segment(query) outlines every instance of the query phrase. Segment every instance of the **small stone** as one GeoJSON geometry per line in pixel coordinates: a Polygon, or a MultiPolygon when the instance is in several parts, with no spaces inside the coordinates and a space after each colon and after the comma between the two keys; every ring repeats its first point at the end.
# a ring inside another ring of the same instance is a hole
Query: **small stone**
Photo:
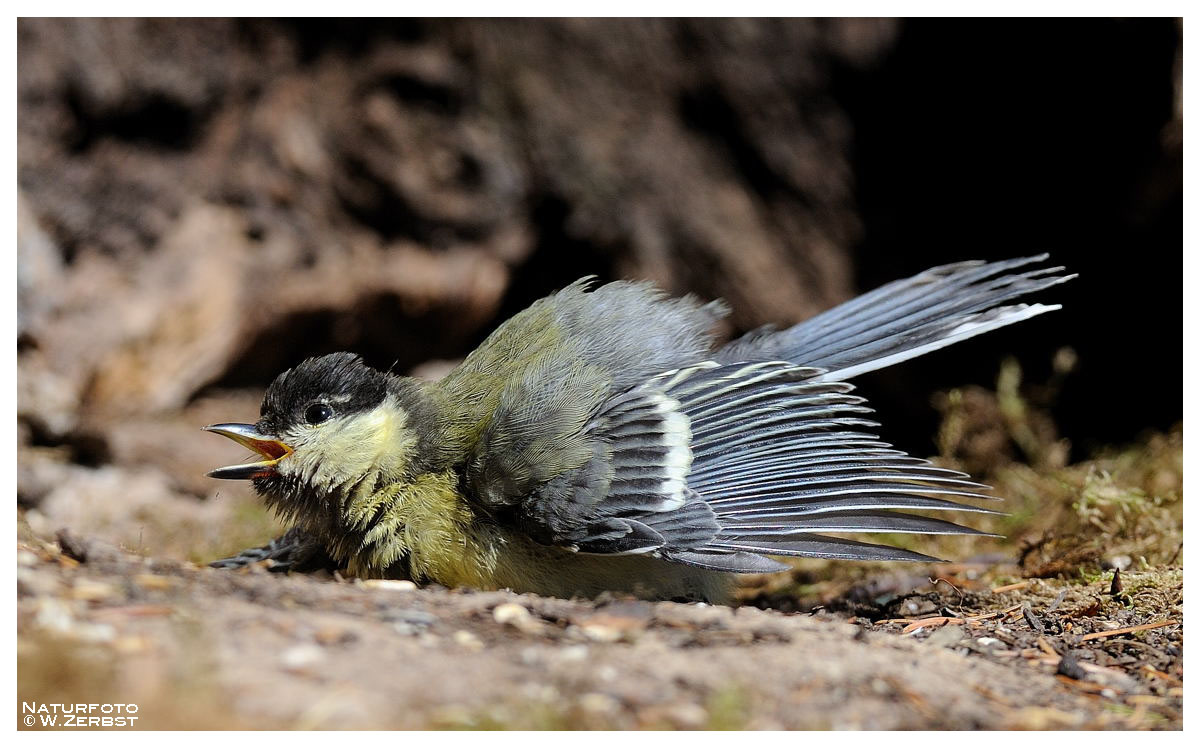
{"type": "Polygon", "coordinates": [[[518,618],[529,616],[528,610],[522,606],[514,603],[504,603],[497,606],[493,609],[493,617],[497,622],[502,624],[507,623],[518,618]]]}
{"type": "Polygon", "coordinates": [[[76,600],[93,601],[98,601],[107,599],[113,597],[116,593],[116,589],[111,585],[106,583],[83,579],[76,581],[71,591],[71,597],[76,600]]]}
{"type": "Polygon", "coordinates": [[[175,580],[169,577],[152,574],[141,574],[134,577],[134,583],[143,589],[148,590],[158,590],[158,591],[170,589],[175,584],[175,580]]]}
{"type": "Polygon", "coordinates": [[[116,631],[114,627],[108,624],[100,624],[80,623],[70,633],[76,639],[83,642],[92,643],[106,643],[114,641],[116,637],[116,631]]]}
{"type": "Polygon", "coordinates": [[[579,626],[586,638],[592,641],[603,643],[611,643],[624,640],[628,641],[633,639],[645,628],[646,620],[637,617],[600,613],[580,622],[579,626]]]}
{"type": "Polygon", "coordinates": [[[22,549],[17,550],[17,562],[19,566],[28,567],[35,566],[38,562],[38,556],[34,553],[30,551],[22,549]]]}
{"type": "Polygon", "coordinates": [[[320,662],[325,658],[325,653],[321,648],[313,644],[300,644],[292,647],[284,651],[281,656],[281,660],[284,667],[291,671],[303,670],[320,662]]]}
{"type": "Polygon", "coordinates": [[[327,646],[349,643],[355,641],[358,637],[354,631],[337,626],[329,625],[318,629],[314,636],[315,641],[320,645],[327,646]]]}
{"type": "Polygon", "coordinates": [[[113,641],[113,648],[118,652],[124,654],[137,654],[147,651],[150,647],[150,642],[147,638],[139,636],[124,636],[113,641]]]}
{"type": "Polygon", "coordinates": [[[1056,673],[1076,680],[1085,680],[1087,677],[1087,672],[1079,662],[1073,653],[1068,652],[1061,657],[1057,668],[1056,673]]]}
{"type": "Polygon", "coordinates": [[[454,642],[465,649],[472,651],[479,651],[483,649],[484,644],[476,635],[469,631],[463,630],[458,630],[452,636],[454,642]]]}
{"type": "Polygon", "coordinates": [[[75,625],[74,616],[68,604],[60,599],[52,598],[40,599],[34,623],[40,628],[66,634],[71,632],[75,625]]]}
{"type": "Polygon", "coordinates": [[[558,654],[558,658],[561,662],[568,663],[574,663],[586,661],[589,653],[589,648],[585,645],[577,644],[563,647],[558,654]]]}
{"type": "Polygon", "coordinates": [[[931,601],[917,598],[905,600],[902,604],[901,608],[904,614],[909,617],[915,617],[932,614],[936,612],[937,608],[931,601]]]}
{"type": "Polygon", "coordinates": [[[57,595],[61,584],[57,577],[26,567],[18,567],[17,572],[17,585],[18,595],[24,597],[43,597],[57,595]]]}
{"type": "Polygon", "coordinates": [[[582,711],[595,715],[607,716],[612,715],[620,711],[621,705],[615,698],[606,694],[598,693],[585,693],[579,700],[579,706],[582,711]]]}
{"type": "Polygon", "coordinates": [[[949,625],[936,629],[924,642],[930,646],[945,647],[950,646],[964,639],[967,635],[962,627],[954,625],[949,625]]]}
{"type": "Polygon", "coordinates": [[[527,627],[532,621],[532,616],[525,607],[515,603],[504,603],[496,607],[493,611],[493,617],[496,622],[503,625],[511,625],[519,629],[527,627]]]}
{"type": "Polygon", "coordinates": [[[620,641],[622,637],[622,632],[617,629],[597,623],[588,623],[581,626],[581,629],[587,638],[592,641],[602,643],[612,643],[620,641]]]}
{"type": "Polygon", "coordinates": [[[701,705],[690,703],[682,703],[671,706],[666,712],[667,718],[677,727],[684,729],[701,729],[708,720],[708,713],[701,705]]]}
{"type": "Polygon", "coordinates": [[[361,582],[362,586],[367,589],[376,590],[403,591],[412,591],[417,589],[416,584],[408,580],[368,579],[361,582]]]}

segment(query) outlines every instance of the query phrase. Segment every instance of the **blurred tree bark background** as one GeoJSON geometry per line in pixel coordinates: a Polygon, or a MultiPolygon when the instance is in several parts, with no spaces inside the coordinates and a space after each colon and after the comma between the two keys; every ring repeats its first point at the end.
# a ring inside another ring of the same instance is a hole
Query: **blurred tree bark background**
{"type": "Polygon", "coordinates": [[[197,403],[242,391],[245,409],[277,373],[308,355],[354,349],[378,367],[429,373],[464,355],[506,316],[581,276],[650,278],[672,292],[725,298],[734,310],[730,333],[767,323],[790,324],[875,285],[945,262],[1049,253],[1082,277],[1051,297],[1066,310],[862,381],[862,389],[893,426],[886,436],[921,455],[933,452],[932,391],[971,382],[992,383],[1004,355],[1018,351],[1031,381],[1047,380],[1056,350],[1069,345],[1078,359],[1053,410],[1060,428],[1078,447],[1122,441],[1182,419],[1181,308],[1182,186],[1181,21],[612,20],[399,21],[100,20],[26,19],[18,22],[18,422],[22,447],[19,500],[33,505],[64,477],[25,458],[47,448],[71,466],[156,464],[172,488],[197,497],[211,490],[197,472],[214,451],[194,428],[215,420],[253,419],[251,411],[215,413],[197,403]],[[1135,370],[1141,385],[1133,402],[1126,378],[1135,370]]]}

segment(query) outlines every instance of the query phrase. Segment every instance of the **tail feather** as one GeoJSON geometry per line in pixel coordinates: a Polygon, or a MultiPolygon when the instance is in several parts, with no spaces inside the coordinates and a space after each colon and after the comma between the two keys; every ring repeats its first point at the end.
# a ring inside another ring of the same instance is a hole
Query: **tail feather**
{"type": "Polygon", "coordinates": [[[1067,281],[1077,276],[1062,275],[1063,267],[1037,268],[1016,274],[1006,272],[1048,259],[1046,254],[993,263],[971,261],[937,267],[907,279],[895,281],[782,331],[762,330],[728,344],[717,356],[722,361],[776,359],[826,370],[819,380],[842,381],[866,372],[890,366],[952,344],[1060,308],[1056,305],[1004,303],[1067,281]]]}

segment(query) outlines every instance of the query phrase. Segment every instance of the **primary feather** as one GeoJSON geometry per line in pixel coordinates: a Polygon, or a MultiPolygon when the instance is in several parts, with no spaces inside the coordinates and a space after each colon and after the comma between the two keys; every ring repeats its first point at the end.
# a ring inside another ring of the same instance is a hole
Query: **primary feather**
{"type": "Polygon", "coordinates": [[[990,331],[1061,308],[1057,305],[1027,304],[1004,305],[1008,301],[1072,280],[1076,275],[1062,275],[1063,267],[1038,268],[1021,273],[1002,275],[1008,271],[1047,260],[1046,254],[998,262],[967,261],[936,267],[912,277],[892,282],[780,332],[764,327],[724,347],[717,358],[726,361],[772,358],[825,369],[824,378],[838,382],[901,362],[990,331]]]}

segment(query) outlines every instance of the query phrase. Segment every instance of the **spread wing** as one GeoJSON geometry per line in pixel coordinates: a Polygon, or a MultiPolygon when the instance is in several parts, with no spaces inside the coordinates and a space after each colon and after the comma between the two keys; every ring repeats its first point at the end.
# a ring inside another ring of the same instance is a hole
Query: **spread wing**
{"type": "Polygon", "coordinates": [[[689,419],[693,462],[687,484],[713,512],[720,529],[704,544],[681,551],[665,546],[659,554],[676,561],[728,571],[757,571],[743,566],[748,555],[802,556],[862,560],[936,560],[907,550],[831,536],[823,533],[984,534],[967,527],[909,511],[958,511],[995,513],[959,500],[992,498],[983,486],[962,473],[941,468],[892,448],[866,429],[877,425],[866,417],[871,411],[848,383],[824,381],[823,371],[778,361],[689,368],[657,380],[689,419]]]}
{"type": "Polygon", "coordinates": [[[956,500],[962,498],[991,498],[963,474],[942,469],[893,449],[865,430],[874,425],[861,398],[850,394],[851,385],[820,380],[821,371],[781,362],[721,365],[708,363],[664,373],[607,400],[589,420],[584,431],[592,453],[586,463],[541,485],[514,506],[504,517],[540,541],[594,554],[650,554],[694,566],[740,572],[763,572],[783,568],[765,555],[887,560],[933,561],[919,553],[821,534],[828,532],[978,534],[976,530],[902,510],[988,511],[956,500]]]}
{"type": "MultiPolygon", "coordinates": [[[[649,457],[636,451],[687,420],[650,399],[656,394],[633,390],[662,371],[704,359],[713,346],[712,329],[724,308],[687,297],[673,299],[646,283],[613,282],[587,292],[588,282],[579,282],[535,304],[506,323],[439,384],[457,421],[453,433],[463,435],[472,450],[464,471],[464,488],[481,512],[518,527],[545,543],[629,550],[645,549],[658,542],[656,534],[631,518],[638,508],[656,512],[678,507],[687,469],[671,468],[676,487],[669,502],[659,504],[653,494],[640,495],[637,480],[648,480],[649,457]]],[[[681,445],[672,456],[686,455],[686,438],[681,445]]]]}
{"type": "Polygon", "coordinates": [[[871,433],[870,411],[844,380],[1058,308],[1053,305],[1010,304],[1013,299],[1071,280],[1056,267],[1018,270],[1045,261],[1045,255],[993,263],[968,262],[940,267],[888,285],[783,331],[762,329],[709,354],[703,330],[720,311],[685,300],[673,306],[644,286],[613,283],[587,295],[577,286],[522,314],[529,330],[482,350],[504,364],[468,359],[461,381],[499,371],[503,392],[477,383],[451,400],[486,404],[481,447],[467,472],[468,485],[483,509],[540,541],[591,553],[648,554],[702,567],[734,571],[781,569],[768,554],[855,559],[932,560],[914,552],[831,536],[824,533],[976,533],[969,528],[913,512],[988,511],[959,500],[990,497],[964,474],[945,470],[891,448],[871,433]],[[553,368],[533,358],[541,345],[553,343],[553,368]],[[518,374],[512,361],[531,360],[518,374]],[[717,362],[694,364],[712,354],[717,362]]]}
{"type": "Polygon", "coordinates": [[[652,553],[668,546],[683,549],[702,544],[719,530],[715,517],[704,501],[688,487],[687,478],[691,465],[691,431],[679,403],[656,387],[640,386],[608,398],[582,425],[578,432],[560,440],[576,446],[585,445],[587,456],[580,465],[533,486],[523,496],[508,493],[505,504],[493,498],[487,506],[497,518],[520,529],[538,541],[591,553],[652,553]]]}

